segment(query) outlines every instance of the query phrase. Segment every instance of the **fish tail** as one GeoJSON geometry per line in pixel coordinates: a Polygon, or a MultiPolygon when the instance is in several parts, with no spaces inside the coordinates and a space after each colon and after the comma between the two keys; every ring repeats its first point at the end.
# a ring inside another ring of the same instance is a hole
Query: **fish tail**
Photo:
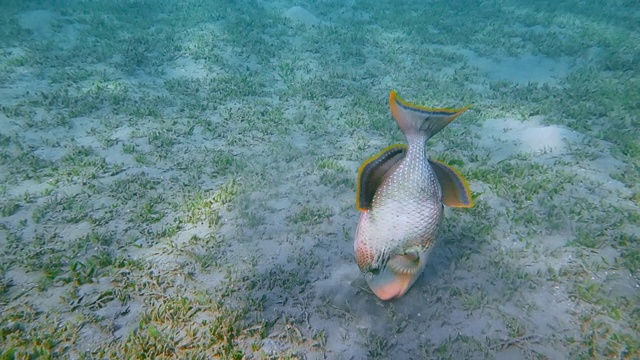
{"type": "Polygon", "coordinates": [[[459,109],[437,108],[431,108],[417,105],[407,102],[400,97],[394,89],[390,94],[390,107],[392,114],[405,136],[409,137],[418,135],[425,136],[427,140],[444,128],[458,116],[470,108],[470,105],[459,109]]]}

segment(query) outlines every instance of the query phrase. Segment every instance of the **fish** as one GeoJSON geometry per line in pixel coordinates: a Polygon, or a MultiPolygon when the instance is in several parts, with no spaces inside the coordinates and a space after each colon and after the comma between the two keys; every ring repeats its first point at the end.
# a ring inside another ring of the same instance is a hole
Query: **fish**
{"type": "Polygon", "coordinates": [[[407,102],[392,89],[389,98],[390,112],[406,138],[407,144],[396,144],[387,147],[363,162],[359,168],[356,186],[356,207],[360,212],[354,243],[355,260],[369,287],[380,300],[388,300],[400,298],[408,291],[424,270],[429,253],[435,242],[443,220],[444,205],[454,208],[472,208],[474,204],[468,183],[458,170],[440,161],[429,159],[426,154],[426,141],[471,107],[469,106],[457,109],[424,107],[407,102]]]}

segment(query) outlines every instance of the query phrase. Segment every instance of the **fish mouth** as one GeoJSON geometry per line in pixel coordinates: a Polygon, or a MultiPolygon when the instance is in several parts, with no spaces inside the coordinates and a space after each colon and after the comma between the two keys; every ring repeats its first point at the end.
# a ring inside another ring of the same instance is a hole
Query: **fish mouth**
{"type": "Polygon", "coordinates": [[[421,254],[418,265],[415,271],[407,272],[402,272],[394,271],[393,267],[387,266],[384,267],[378,271],[369,273],[369,276],[365,277],[370,288],[377,297],[382,300],[390,300],[402,297],[411,287],[419,277],[426,264],[426,254],[421,254]]]}
{"type": "Polygon", "coordinates": [[[404,295],[418,278],[419,274],[391,274],[389,270],[384,270],[384,271],[375,276],[369,281],[369,285],[374,294],[381,300],[389,300],[399,298],[404,295]]]}

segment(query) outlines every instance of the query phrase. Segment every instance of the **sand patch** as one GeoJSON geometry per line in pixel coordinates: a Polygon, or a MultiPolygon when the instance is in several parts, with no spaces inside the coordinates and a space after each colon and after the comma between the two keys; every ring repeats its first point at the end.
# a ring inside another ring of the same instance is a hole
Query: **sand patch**
{"type": "Polygon", "coordinates": [[[202,62],[193,59],[189,57],[181,57],[170,64],[170,66],[165,67],[164,74],[165,79],[181,78],[182,77],[192,79],[201,79],[206,78],[209,73],[202,62]]]}
{"type": "Polygon", "coordinates": [[[509,118],[503,119],[493,119],[485,121],[480,132],[486,135],[480,140],[480,144],[484,147],[492,149],[492,157],[490,162],[495,163],[499,162],[507,158],[519,153],[525,154],[530,153],[546,153],[552,155],[559,155],[567,153],[567,141],[581,141],[582,135],[576,132],[557,125],[546,125],[540,124],[545,117],[537,116],[524,121],[509,118]]]}
{"type": "Polygon", "coordinates": [[[59,18],[59,14],[46,10],[36,10],[23,13],[18,17],[18,24],[25,29],[30,30],[35,37],[46,38],[53,36],[54,32],[52,25],[53,22],[59,18]]]}
{"type": "Polygon", "coordinates": [[[75,23],[69,24],[60,21],[66,19],[55,12],[44,10],[35,10],[22,13],[17,17],[18,23],[21,27],[30,31],[35,40],[43,41],[46,40],[51,40],[62,50],[69,50],[77,44],[81,35],[81,30],[89,26],[75,23]]]}
{"type": "Polygon", "coordinates": [[[498,81],[504,80],[513,82],[517,84],[538,83],[545,83],[556,84],[558,79],[562,78],[567,74],[570,67],[570,62],[568,58],[553,59],[545,56],[528,54],[520,57],[506,57],[496,60],[479,56],[474,56],[470,58],[471,65],[478,67],[481,71],[485,72],[490,79],[498,81]]]}
{"type": "MultiPolygon", "coordinates": [[[[543,125],[544,116],[535,116],[523,121],[508,118],[486,120],[479,131],[483,135],[478,144],[491,153],[489,164],[495,164],[508,159],[512,159],[519,154],[526,155],[533,155],[531,161],[547,165],[554,166],[558,160],[571,164],[572,170],[581,178],[601,185],[600,191],[615,192],[630,196],[631,192],[625,185],[610,176],[619,172],[624,168],[623,164],[609,153],[611,144],[588,137],[580,133],[558,125],[543,125]],[[588,156],[588,159],[576,160],[576,157],[588,156]]],[[[596,194],[584,193],[584,197],[594,197],[594,201],[599,196],[605,196],[605,192],[596,194]]]]}
{"type": "Polygon", "coordinates": [[[303,25],[307,27],[312,27],[321,25],[321,21],[314,15],[307,10],[299,6],[295,6],[290,8],[284,12],[283,16],[292,22],[303,25]]]}

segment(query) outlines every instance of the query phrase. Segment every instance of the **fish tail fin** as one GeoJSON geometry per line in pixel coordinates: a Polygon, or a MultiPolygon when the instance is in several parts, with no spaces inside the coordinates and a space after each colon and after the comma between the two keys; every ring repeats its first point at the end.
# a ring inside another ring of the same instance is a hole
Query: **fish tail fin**
{"type": "Polygon", "coordinates": [[[392,114],[402,131],[407,137],[417,135],[425,136],[427,140],[444,128],[457,117],[471,107],[470,105],[459,109],[437,108],[431,108],[417,105],[407,102],[400,97],[394,89],[390,94],[390,108],[392,114]]]}

